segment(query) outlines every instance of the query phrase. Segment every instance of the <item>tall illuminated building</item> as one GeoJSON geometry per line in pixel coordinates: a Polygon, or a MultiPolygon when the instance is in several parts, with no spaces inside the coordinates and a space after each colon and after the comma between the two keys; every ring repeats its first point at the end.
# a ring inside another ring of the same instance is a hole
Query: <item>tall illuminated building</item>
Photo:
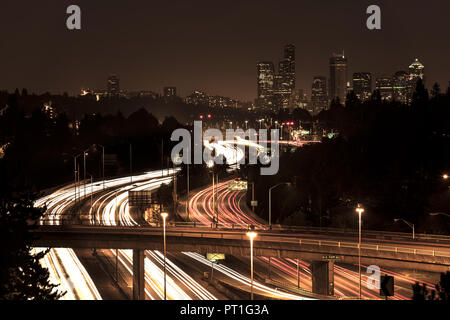
{"type": "Polygon", "coordinates": [[[296,76],[295,71],[296,73],[295,52],[295,46],[291,44],[287,44],[284,48],[284,60],[280,62],[279,69],[279,73],[282,77],[284,82],[291,91],[293,93],[295,89],[296,85],[296,76]]]}
{"type": "Polygon", "coordinates": [[[107,92],[109,96],[115,97],[119,96],[120,90],[120,81],[118,76],[114,74],[113,74],[109,76],[107,80],[107,92]]]}
{"type": "Polygon", "coordinates": [[[340,98],[339,99],[342,104],[345,102],[347,90],[347,59],[344,54],[334,54],[330,59],[330,99],[340,98]]]}
{"type": "Polygon", "coordinates": [[[371,73],[365,72],[361,72],[357,73],[353,73],[353,91],[360,101],[365,101],[369,99],[371,95],[372,91],[372,77],[371,73]]]}
{"type": "Polygon", "coordinates": [[[274,85],[274,67],[273,62],[264,61],[266,62],[259,62],[257,65],[257,103],[256,103],[259,108],[263,108],[268,109],[272,108],[273,103],[274,85]]]}
{"type": "Polygon", "coordinates": [[[313,78],[313,80],[311,94],[311,102],[313,113],[318,113],[324,109],[326,110],[328,107],[329,102],[328,99],[326,77],[322,76],[317,76],[313,78]]]}
{"type": "Polygon", "coordinates": [[[416,58],[414,62],[409,66],[409,70],[408,91],[408,102],[411,102],[412,100],[413,95],[416,89],[417,81],[421,78],[424,83],[425,86],[425,68],[423,64],[416,58]]]}
{"type": "Polygon", "coordinates": [[[296,79],[295,68],[295,46],[291,44],[284,45],[284,59],[279,62],[278,76],[277,74],[274,78],[274,106],[276,109],[289,107],[290,102],[293,94],[295,94],[296,79]]]}
{"type": "Polygon", "coordinates": [[[408,89],[409,75],[407,72],[403,71],[399,71],[394,74],[392,81],[393,81],[393,98],[394,100],[404,104],[408,103],[408,89]]]}
{"type": "Polygon", "coordinates": [[[393,82],[391,77],[385,76],[383,76],[376,79],[376,89],[379,90],[382,100],[388,100],[388,101],[392,100],[393,96],[393,82]]]}
{"type": "Polygon", "coordinates": [[[164,98],[172,98],[176,96],[177,94],[176,87],[164,87],[163,90],[163,94],[164,98]]]}

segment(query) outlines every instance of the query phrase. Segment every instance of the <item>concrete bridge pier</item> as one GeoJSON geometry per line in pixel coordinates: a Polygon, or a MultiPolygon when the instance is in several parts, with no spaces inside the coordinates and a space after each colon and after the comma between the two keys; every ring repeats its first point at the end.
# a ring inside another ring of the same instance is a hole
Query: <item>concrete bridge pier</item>
{"type": "Polygon", "coordinates": [[[144,289],[145,287],[144,274],[145,270],[144,265],[144,249],[133,249],[133,300],[145,300],[145,293],[144,289]]]}
{"type": "Polygon", "coordinates": [[[323,295],[334,296],[334,261],[314,261],[311,263],[312,283],[312,292],[318,294],[323,295]]]}

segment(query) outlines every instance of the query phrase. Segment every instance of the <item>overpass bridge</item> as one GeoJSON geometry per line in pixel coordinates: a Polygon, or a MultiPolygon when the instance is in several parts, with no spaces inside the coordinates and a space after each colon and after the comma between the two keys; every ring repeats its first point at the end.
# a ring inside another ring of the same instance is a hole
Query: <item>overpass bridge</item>
{"type": "MultiPolygon", "coordinates": [[[[87,248],[110,249],[133,249],[133,288],[134,298],[139,299],[144,297],[144,250],[163,250],[163,229],[158,227],[135,227],[71,225],[51,226],[44,225],[39,227],[33,232],[36,237],[33,246],[40,247],[87,248]]],[[[258,235],[254,242],[254,255],[259,256],[298,259],[304,259],[312,261],[313,292],[319,294],[332,295],[334,286],[333,264],[336,262],[352,264],[358,264],[358,243],[338,235],[328,236],[324,240],[316,234],[283,233],[275,231],[258,231],[258,235]]],[[[380,241],[379,239],[365,239],[361,247],[361,263],[369,265],[373,264],[388,267],[404,268],[436,272],[450,271],[450,244],[434,244],[428,245],[422,242],[411,246],[403,242],[398,244],[380,241]]],[[[224,230],[218,229],[171,226],[166,228],[167,246],[167,251],[196,252],[201,254],[212,253],[221,253],[238,256],[250,256],[249,240],[246,234],[247,230],[224,230]]]]}

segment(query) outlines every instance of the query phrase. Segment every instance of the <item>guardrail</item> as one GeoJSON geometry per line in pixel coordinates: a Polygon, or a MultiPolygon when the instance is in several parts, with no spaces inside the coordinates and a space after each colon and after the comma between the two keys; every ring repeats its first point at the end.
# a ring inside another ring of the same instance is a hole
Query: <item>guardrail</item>
{"type": "MultiPolygon", "coordinates": [[[[221,223],[217,224],[212,222],[207,225],[200,222],[175,222],[169,221],[166,226],[177,227],[191,227],[196,228],[203,227],[219,229],[244,230],[253,230],[286,233],[305,233],[325,235],[333,235],[358,236],[358,230],[352,229],[326,228],[313,227],[291,226],[273,225],[271,229],[268,227],[259,227],[243,223],[239,224],[227,223],[221,223]]],[[[362,229],[362,234],[364,238],[368,238],[392,240],[419,240],[448,241],[450,245],[450,236],[429,234],[415,234],[415,239],[412,239],[411,233],[366,230],[362,229]]],[[[90,214],[84,214],[78,215],[85,218],[79,218],[69,214],[63,214],[57,219],[49,219],[47,218],[41,219],[42,225],[81,225],[104,226],[106,224],[99,223],[93,219],[87,218],[90,214]]],[[[136,228],[154,226],[159,226],[159,223],[150,223],[146,225],[127,226],[136,228]]]]}
{"type": "MultiPolygon", "coordinates": [[[[181,226],[176,226],[177,229],[168,227],[166,231],[167,236],[178,237],[204,238],[209,239],[239,240],[248,241],[246,230],[234,230],[230,229],[222,230],[216,229],[212,230],[204,226],[199,228],[187,228],[185,229],[181,226]]],[[[358,249],[359,245],[357,242],[353,242],[332,240],[306,239],[293,234],[281,234],[259,233],[256,242],[273,242],[300,245],[311,245],[325,248],[328,247],[337,248],[358,249]]],[[[78,229],[75,224],[70,224],[71,229],[65,229],[63,224],[59,226],[62,227],[53,232],[61,232],[68,231],[72,232],[99,233],[107,230],[108,234],[112,236],[117,233],[133,235],[137,234],[142,235],[160,235],[162,232],[161,228],[137,226],[132,228],[124,226],[94,226],[86,224],[78,229]]],[[[386,245],[366,243],[361,243],[361,250],[367,251],[362,253],[363,256],[368,256],[370,252],[384,252],[406,254],[411,254],[415,256],[421,256],[450,258],[450,247],[448,251],[410,247],[391,245],[386,245]]]]}

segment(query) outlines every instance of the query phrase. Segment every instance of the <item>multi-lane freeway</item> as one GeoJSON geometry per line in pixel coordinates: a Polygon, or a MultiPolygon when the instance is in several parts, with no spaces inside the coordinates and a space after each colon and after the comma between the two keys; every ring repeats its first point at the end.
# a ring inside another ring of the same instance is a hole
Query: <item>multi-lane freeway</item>
{"type": "MultiPolygon", "coordinates": [[[[174,170],[158,170],[139,175],[80,185],[68,185],[36,201],[36,206],[47,206],[46,214],[40,223],[48,225],[57,225],[71,223],[84,223],[97,226],[126,226],[131,228],[140,226],[144,221],[132,215],[128,203],[128,191],[155,190],[165,183],[169,183],[173,179],[174,170]]],[[[220,264],[212,264],[203,256],[193,252],[170,252],[167,262],[167,299],[211,299],[224,298],[221,292],[207,282],[202,281],[202,276],[205,271],[212,271],[216,280],[235,288],[240,292],[249,292],[250,283],[248,258],[231,257],[220,264]]],[[[226,181],[216,185],[215,189],[209,186],[190,195],[188,206],[190,219],[200,225],[213,226],[216,218],[221,229],[248,228],[267,232],[268,228],[266,222],[252,214],[245,204],[245,192],[229,191],[226,181]]],[[[300,259],[259,257],[255,257],[255,294],[278,299],[307,299],[295,287],[299,285],[304,290],[311,291],[312,285],[310,261],[300,259]],[[270,285],[263,283],[268,277],[270,285]]],[[[92,279],[72,249],[60,248],[53,249],[42,262],[50,271],[52,281],[61,284],[63,290],[67,291],[65,298],[72,299],[102,299],[92,279]]],[[[148,250],[145,253],[145,294],[147,299],[163,299],[163,261],[161,252],[148,250]]],[[[417,282],[430,286],[438,280],[437,274],[420,273],[381,268],[382,273],[395,276],[396,290],[395,299],[411,299],[411,285],[417,282]]],[[[334,264],[335,282],[335,293],[337,297],[357,297],[359,288],[358,264],[334,264]]],[[[102,250],[103,257],[108,263],[117,265],[115,277],[130,285],[132,281],[132,254],[130,250],[109,250],[102,250]]],[[[403,238],[396,240],[388,240],[364,238],[365,245],[373,244],[381,248],[385,247],[406,248],[411,250],[435,253],[435,244],[423,241],[413,243],[403,238]]],[[[325,234],[305,232],[293,235],[307,241],[336,241],[336,243],[354,243],[354,235],[342,234],[325,234]]],[[[205,142],[205,146],[214,148],[227,158],[227,163],[236,164],[244,155],[230,142],[205,142]]],[[[379,299],[378,290],[363,287],[362,296],[369,299],[379,299]]],[[[277,229],[281,235],[292,230],[277,229]]],[[[438,249],[447,251],[448,247],[441,244],[438,249]]],[[[362,281],[367,282],[367,276],[364,271],[362,281]]],[[[363,265],[364,270],[368,267],[363,265]]]]}
{"type": "MultiPolygon", "coordinates": [[[[267,225],[259,218],[254,216],[242,200],[245,199],[245,192],[239,191],[229,191],[228,186],[228,180],[217,185],[213,192],[212,186],[197,192],[190,198],[189,209],[192,218],[209,227],[216,216],[221,227],[235,228],[237,226],[252,226],[256,229],[267,230],[267,225]],[[214,194],[217,200],[214,209],[212,198],[214,194]]],[[[300,278],[300,286],[311,291],[312,285],[310,265],[309,261],[277,258],[271,258],[269,267],[269,257],[257,257],[256,266],[263,270],[270,270],[271,276],[287,286],[298,286],[298,274],[300,278]]],[[[358,266],[353,264],[335,264],[334,268],[335,278],[335,292],[337,297],[355,297],[359,295],[359,281],[358,266]]],[[[363,238],[366,246],[372,244],[381,248],[396,250],[400,246],[406,250],[410,249],[413,252],[426,252],[430,254],[436,254],[437,249],[444,255],[450,255],[450,245],[432,243],[421,241],[412,242],[404,239],[395,240],[388,240],[368,238],[363,238]]],[[[411,271],[408,275],[391,270],[380,268],[383,274],[395,276],[396,291],[394,299],[412,299],[412,285],[417,282],[432,287],[437,280],[437,275],[429,274],[419,274],[427,280],[416,278],[411,271]]],[[[329,234],[311,233],[295,234],[302,239],[314,241],[328,241],[355,242],[355,237],[344,234],[333,236],[329,234]]],[[[369,299],[380,299],[379,290],[375,289],[370,289],[365,286],[362,290],[362,297],[369,299]]],[[[367,283],[368,275],[364,272],[362,276],[363,283],[367,283]]],[[[368,265],[362,265],[363,270],[367,270],[368,265]]],[[[283,230],[277,229],[282,234],[283,230]]]]}

